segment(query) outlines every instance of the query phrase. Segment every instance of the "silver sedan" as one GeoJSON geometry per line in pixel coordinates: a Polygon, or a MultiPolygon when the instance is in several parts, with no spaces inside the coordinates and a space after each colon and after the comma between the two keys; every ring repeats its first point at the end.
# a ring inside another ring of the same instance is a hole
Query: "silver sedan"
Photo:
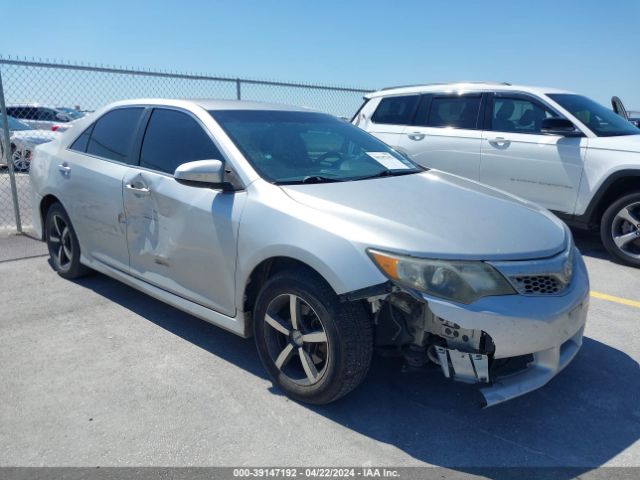
{"type": "Polygon", "coordinates": [[[453,380],[481,384],[485,405],[492,405],[541,387],[573,360],[580,347],[587,314],[589,285],[585,266],[566,226],[544,209],[491,188],[444,172],[426,170],[359,129],[332,116],[300,108],[232,101],[135,100],[115,103],[81,120],[58,141],[37,148],[30,175],[36,193],[35,218],[49,249],[53,267],[65,278],[75,278],[95,269],[187,312],[243,336],[253,336],[263,364],[275,384],[295,400],[318,404],[330,402],[348,393],[364,380],[375,348],[399,355],[416,368],[432,364],[453,380]]]}

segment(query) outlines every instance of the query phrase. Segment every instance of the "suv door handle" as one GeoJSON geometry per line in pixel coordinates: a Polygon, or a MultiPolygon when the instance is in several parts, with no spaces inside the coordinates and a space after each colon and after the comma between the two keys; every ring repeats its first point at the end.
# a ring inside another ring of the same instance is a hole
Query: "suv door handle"
{"type": "Polygon", "coordinates": [[[419,132],[411,132],[413,133],[409,133],[408,136],[411,140],[418,141],[422,140],[427,135],[419,132]]]}
{"type": "Polygon", "coordinates": [[[59,164],[58,167],[59,171],[64,175],[66,176],[67,175],[70,173],[71,169],[65,161],[63,164],[59,164]]]}
{"type": "Polygon", "coordinates": [[[125,186],[127,189],[133,191],[134,194],[145,194],[145,195],[150,193],[150,189],[141,184],[135,183],[137,184],[131,184],[127,183],[125,186]]]}
{"type": "Polygon", "coordinates": [[[507,146],[512,142],[510,140],[503,137],[495,137],[497,138],[489,139],[488,140],[489,143],[507,146]]]}

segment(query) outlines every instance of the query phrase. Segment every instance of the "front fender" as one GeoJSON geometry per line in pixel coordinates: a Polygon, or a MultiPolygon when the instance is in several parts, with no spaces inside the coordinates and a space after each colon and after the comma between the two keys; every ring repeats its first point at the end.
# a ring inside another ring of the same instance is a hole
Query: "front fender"
{"type": "MultiPolygon", "coordinates": [[[[243,292],[251,274],[258,265],[266,260],[277,257],[286,257],[302,262],[315,270],[327,281],[337,294],[341,294],[383,283],[388,280],[373,263],[366,253],[367,246],[346,238],[328,222],[326,217],[320,215],[312,209],[292,200],[277,187],[268,185],[269,200],[264,197],[264,193],[251,192],[242,216],[238,241],[238,260],[236,280],[236,292],[243,292]]],[[[242,311],[243,294],[239,294],[236,300],[239,311],[242,311]]]]}

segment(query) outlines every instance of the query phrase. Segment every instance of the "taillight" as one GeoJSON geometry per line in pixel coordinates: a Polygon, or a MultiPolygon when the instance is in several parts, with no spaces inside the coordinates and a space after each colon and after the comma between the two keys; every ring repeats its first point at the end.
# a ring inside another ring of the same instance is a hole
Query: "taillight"
{"type": "Polygon", "coordinates": [[[60,127],[60,125],[53,125],[51,128],[52,131],[57,131],[60,127]]]}

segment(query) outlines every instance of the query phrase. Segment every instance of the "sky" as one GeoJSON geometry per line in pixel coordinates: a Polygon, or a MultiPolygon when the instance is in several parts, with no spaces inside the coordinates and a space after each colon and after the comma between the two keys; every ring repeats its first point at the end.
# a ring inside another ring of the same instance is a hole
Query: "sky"
{"type": "Polygon", "coordinates": [[[496,81],[562,88],[580,92],[608,105],[611,95],[620,96],[629,110],[640,110],[640,0],[473,1],[453,0],[412,1],[262,0],[195,1],[140,0],[30,1],[0,0],[0,10],[21,21],[4,22],[0,39],[0,55],[144,68],[358,87],[375,89],[387,86],[463,80],[496,81]]]}

